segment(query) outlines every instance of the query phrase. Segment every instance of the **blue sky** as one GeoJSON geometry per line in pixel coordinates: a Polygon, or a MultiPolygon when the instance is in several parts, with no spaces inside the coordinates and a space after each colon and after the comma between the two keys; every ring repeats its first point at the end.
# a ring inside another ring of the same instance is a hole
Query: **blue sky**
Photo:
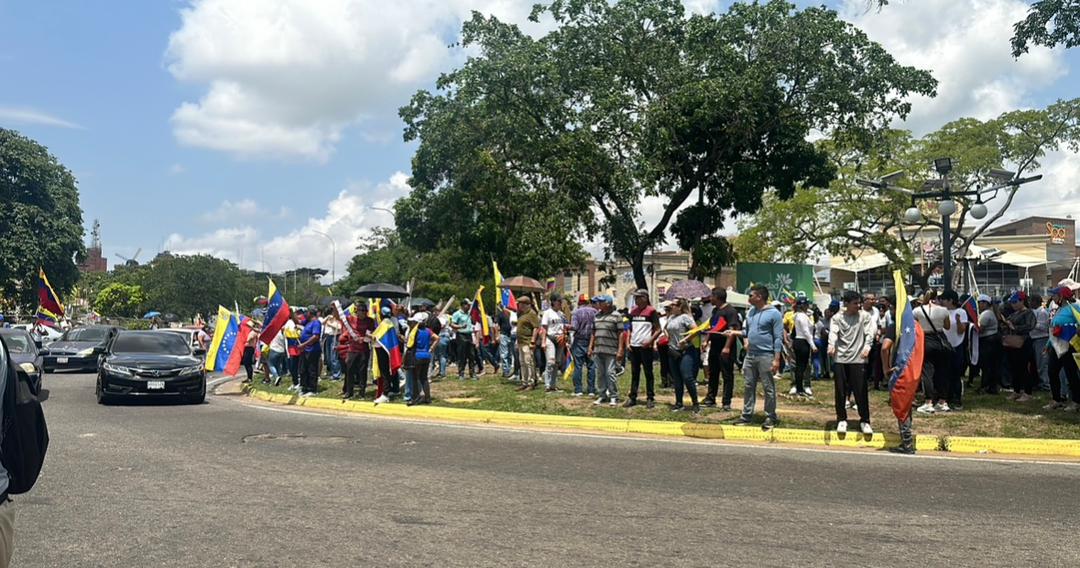
{"type": "MultiPolygon", "coordinates": [[[[353,247],[375,226],[392,224],[392,218],[380,209],[405,193],[412,147],[404,143],[395,110],[415,89],[429,87],[437,73],[459,62],[463,54],[445,48],[471,8],[522,23],[533,0],[405,0],[389,3],[360,0],[249,0],[0,2],[0,126],[16,129],[46,145],[78,178],[86,225],[99,218],[110,263],[141,248],[144,261],[164,247],[181,252],[210,252],[253,268],[280,270],[294,263],[329,267],[333,256],[340,275],[353,247]],[[338,252],[331,256],[327,240],[312,231],[332,234],[338,252]]],[[[986,118],[1012,108],[1041,105],[1080,93],[1076,70],[1080,51],[1038,51],[1016,63],[1008,54],[1008,27],[1026,6],[1019,0],[912,0],[894,3],[881,14],[866,10],[863,0],[832,3],[904,62],[933,69],[943,85],[938,99],[918,102],[908,126],[920,133],[965,114],[986,118]]],[[[1075,196],[1080,158],[1063,152],[1046,160],[1047,183],[1027,191],[1015,209],[1020,216],[1047,210],[1080,215],[1080,208],[1062,200],[1075,196]]],[[[710,9],[712,0],[685,0],[692,9],[710,9]]],[[[646,222],[655,212],[647,201],[640,212],[646,222]]]]}

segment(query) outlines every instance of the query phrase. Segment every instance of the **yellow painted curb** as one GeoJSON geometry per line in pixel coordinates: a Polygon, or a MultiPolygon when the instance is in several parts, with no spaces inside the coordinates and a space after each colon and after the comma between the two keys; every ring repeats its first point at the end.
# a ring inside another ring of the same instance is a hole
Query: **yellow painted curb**
{"type": "Polygon", "coordinates": [[[947,451],[956,453],[979,454],[1006,454],[1019,455],[1080,457],[1080,440],[1051,440],[1035,439],[1001,438],[955,437],[949,436],[944,439],[947,451]]]}
{"type": "MultiPolygon", "coordinates": [[[[543,427],[598,432],[643,434],[660,436],[726,440],[762,443],[781,443],[849,448],[865,448],[884,449],[899,446],[898,435],[875,433],[871,438],[855,432],[840,436],[834,431],[779,428],[766,432],[755,426],[739,426],[703,423],[536,414],[430,406],[410,407],[398,404],[376,404],[364,401],[346,401],[315,397],[303,398],[293,394],[273,394],[246,386],[244,391],[248,396],[271,403],[330,410],[419,419],[429,419],[458,422],[543,427]]],[[[1080,440],[1056,440],[997,438],[916,436],[916,450],[921,451],[943,451],[967,454],[1002,454],[1057,457],[1080,457],[1080,440]]]]}

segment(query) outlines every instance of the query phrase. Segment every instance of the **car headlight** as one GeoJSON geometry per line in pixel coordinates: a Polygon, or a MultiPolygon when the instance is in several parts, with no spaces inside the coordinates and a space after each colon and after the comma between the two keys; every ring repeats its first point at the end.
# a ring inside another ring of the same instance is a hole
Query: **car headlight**
{"type": "Polygon", "coordinates": [[[181,376],[185,376],[199,374],[203,373],[203,365],[194,366],[181,369],[180,374],[181,376]]]}
{"type": "Polygon", "coordinates": [[[127,376],[132,376],[133,374],[132,370],[126,367],[116,365],[108,363],[104,363],[102,366],[105,371],[118,375],[127,376]]]}
{"type": "Polygon", "coordinates": [[[19,365],[21,370],[28,374],[37,374],[38,370],[33,363],[23,363],[19,365]]]}
{"type": "Polygon", "coordinates": [[[76,353],[76,357],[88,357],[93,355],[96,349],[92,348],[89,348],[80,351],[76,353]]]}

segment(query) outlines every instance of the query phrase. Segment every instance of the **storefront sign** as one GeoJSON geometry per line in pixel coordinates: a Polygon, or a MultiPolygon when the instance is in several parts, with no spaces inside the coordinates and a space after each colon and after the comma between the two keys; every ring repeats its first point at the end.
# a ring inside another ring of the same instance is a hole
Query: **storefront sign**
{"type": "Polygon", "coordinates": [[[1046,226],[1048,234],[1051,240],[1052,244],[1064,244],[1067,235],[1066,232],[1066,226],[1058,223],[1047,222],[1046,226]]]}

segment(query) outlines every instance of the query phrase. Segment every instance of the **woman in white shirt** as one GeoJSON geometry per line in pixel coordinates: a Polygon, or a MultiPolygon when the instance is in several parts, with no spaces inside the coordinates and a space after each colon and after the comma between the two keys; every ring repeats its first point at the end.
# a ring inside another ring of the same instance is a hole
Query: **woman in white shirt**
{"type": "Polygon", "coordinates": [[[794,386],[791,394],[802,397],[812,397],[810,373],[810,356],[816,352],[817,348],[814,342],[813,325],[807,311],[810,302],[805,298],[799,298],[795,305],[793,350],[795,358],[794,386]]]}
{"type": "Polygon", "coordinates": [[[968,365],[967,352],[965,342],[970,322],[966,311],[960,307],[958,293],[953,290],[947,290],[940,295],[943,306],[949,311],[949,326],[945,331],[945,335],[952,348],[947,374],[946,391],[946,399],[936,411],[962,410],[963,375],[968,365]]]}

